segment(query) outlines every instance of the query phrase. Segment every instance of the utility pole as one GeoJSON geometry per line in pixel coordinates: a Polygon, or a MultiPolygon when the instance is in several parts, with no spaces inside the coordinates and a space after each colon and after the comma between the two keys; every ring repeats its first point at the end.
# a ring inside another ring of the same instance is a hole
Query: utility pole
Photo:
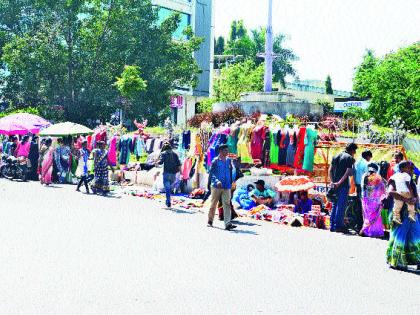
{"type": "Polygon", "coordinates": [[[273,63],[273,38],[272,15],[272,0],[269,0],[268,11],[268,21],[266,33],[265,54],[265,65],[264,92],[272,92],[272,85],[273,63]]]}

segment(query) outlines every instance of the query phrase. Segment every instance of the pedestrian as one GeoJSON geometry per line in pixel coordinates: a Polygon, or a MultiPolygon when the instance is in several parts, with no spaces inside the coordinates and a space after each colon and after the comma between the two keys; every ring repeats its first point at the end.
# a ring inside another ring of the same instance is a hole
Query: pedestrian
{"type": "Polygon", "coordinates": [[[348,177],[353,175],[354,157],[358,148],[356,143],[351,143],[346,146],[345,151],[340,153],[333,157],[329,172],[332,183],[331,184],[332,189],[334,189],[336,197],[333,201],[331,217],[331,232],[346,232],[344,225],[344,217],[350,186],[348,177]]]}
{"type": "Polygon", "coordinates": [[[37,171],[39,156],[39,146],[38,142],[39,138],[37,136],[33,136],[31,141],[29,153],[28,158],[30,161],[31,167],[29,175],[29,179],[34,181],[38,181],[37,171]]]}
{"type": "Polygon", "coordinates": [[[208,226],[212,228],[216,209],[219,200],[221,197],[223,206],[225,229],[227,230],[231,230],[237,227],[231,223],[231,191],[233,180],[233,168],[231,160],[227,157],[229,152],[228,146],[224,144],[219,147],[219,155],[212,162],[209,175],[211,180],[211,203],[208,218],[208,226]]]}
{"type": "MultiPolygon", "coordinates": [[[[97,144],[97,148],[93,150],[94,164],[94,184],[92,185],[92,189],[93,193],[101,193],[104,197],[108,194],[110,190],[109,183],[109,175],[108,166],[110,166],[108,159],[108,150],[106,149],[106,145],[104,141],[99,141],[97,144]]],[[[112,165],[111,167],[112,171],[114,171],[112,165]]]]}
{"type": "Polygon", "coordinates": [[[176,180],[176,176],[180,171],[181,164],[178,155],[172,150],[172,146],[169,142],[165,142],[163,145],[160,156],[159,157],[158,164],[163,166],[163,183],[165,191],[166,197],[166,201],[165,203],[167,208],[170,209],[171,207],[171,197],[172,187],[176,180]]]}
{"type": "MultiPolygon", "coordinates": [[[[396,194],[398,194],[402,197],[408,199],[416,199],[416,191],[411,187],[410,183],[412,179],[411,170],[411,166],[410,162],[404,161],[399,164],[399,172],[394,174],[390,179],[395,183],[395,188],[396,194]]],[[[401,219],[401,211],[404,205],[404,201],[400,199],[396,199],[394,202],[393,215],[393,222],[398,224],[402,224],[401,219]]],[[[416,203],[406,203],[408,210],[408,217],[411,221],[416,222],[416,203]]]]}
{"type": "Polygon", "coordinates": [[[359,198],[361,198],[362,188],[362,179],[364,175],[368,172],[368,165],[371,160],[373,156],[372,152],[369,150],[364,150],[366,151],[362,152],[362,156],[355,164],[355,181],[357,192],[358,199],[359,198]]]}
{"type": "MultiPolygon", "coordinates": [[[[420,270],[420,214],[416,212],[416,221],[409,220],[407,208],[405,205],[401,217],[402,224],[391,223],[391,229],[387,252],[387,262],[391,268],[402,270],[407,270],[408,265],[416,265],[418,270],[420,270]]],[[[389,195],[396,201],[407,204],[415,205],[419,199],[415,182],[411,177],[410,184],[411,189],[415,194],[415,198],[406,198],[397,193],[397,189],[395,181],[391,179],[388,186],[389,195]]],[[[414,170],[414,164],[409,161],[409,175],[413,176],[414,170]]]]}
{"type": "Polygon", "coordinates": [[[54,157],[54,150],[52,147],[52,139],[48,138],[42,146],[40,152],[40,157],[38,163],[40,171],[40,183],[49,186],[52,182],[52,177],[54,157]]]}
{"type": "Polygon", "coordinates": [[[57,140],[58,146],[55,152],[54,156],[55,162],[57,169],[57,173],[58,179],[60,184],[66,183],[66,179],[68,174],[70,170],[70,158],[71,152],[70,148],[66,145],[65,146],[64,139],[60,138],[57,140]]]}
{"type": "Polygon", "coordinates": [[[82,148],[78,150],[78,163],[76,172],[76,176],[80,178],[76,191],[80,192],[80,187],[84,184],[86,191],[87,194],[90,194],[88,183],[93,179],[93,175],[89,175],[88,168],[88,160],[90,155],[90,151],[86,148],[88,143],[85,139],[81,144],[82,148]]]}
{"type": "Polygon", "coordinates": [[[382,202],[386,195],[386,183],[379,173],[379,166],[373,162],[368,165],[368,172],[363,176],[362,183],[362,189],[363,195],[362,199],[363,213],[363,227],[359,233],[361,236],[376,237],[382,237],[384,234],[384,225],[382,221],[381,210],[382,212],[382,202]]]}

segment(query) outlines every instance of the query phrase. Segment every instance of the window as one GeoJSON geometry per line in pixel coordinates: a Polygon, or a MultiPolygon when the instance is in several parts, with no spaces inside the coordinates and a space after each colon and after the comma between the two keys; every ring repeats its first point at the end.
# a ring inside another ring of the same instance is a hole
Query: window
{"type": "MultiPolygon", "coordinates": [[[[184,36],[183,32],[186,28],[188,26],[191,24],[191,17],[190,15],[185,13],[179,12],[180,14],[180,18],[181,20],[178,28],[173,35],[174,40],[175,39],[186,39],[185,34],[184,36]]],[[[162,22],[171,16],[175,11],[167,8],[161,7],[158,14],[159,16],[159,22],[162,22]]]]}

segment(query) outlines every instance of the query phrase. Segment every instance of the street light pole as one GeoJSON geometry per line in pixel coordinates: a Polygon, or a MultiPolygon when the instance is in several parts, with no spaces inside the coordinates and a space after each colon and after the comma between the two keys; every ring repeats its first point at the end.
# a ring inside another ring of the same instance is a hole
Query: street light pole
{"type": "Polygon", "coordinates": [[[272,92],[272,84],[273,62],[273,38],[272,15],[272,0],[269,0],[268,11],[268,21],[266,33],[265,54],[265,66],[264,89],[265,92],[272,92]]]}

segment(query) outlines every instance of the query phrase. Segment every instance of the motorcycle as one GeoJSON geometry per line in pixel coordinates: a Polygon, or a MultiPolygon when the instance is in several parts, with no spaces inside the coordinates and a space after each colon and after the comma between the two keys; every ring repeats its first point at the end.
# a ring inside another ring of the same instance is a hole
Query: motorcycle
{"type": "Polygon", "coordinates": [[[16,158],[13,156],[2,156],[2,163],[0,167],[0,174],[1,176],[10,180],[18,179],[26,182],[30,167],[30,163],[26,157],[22,157],[16,158]]]}

